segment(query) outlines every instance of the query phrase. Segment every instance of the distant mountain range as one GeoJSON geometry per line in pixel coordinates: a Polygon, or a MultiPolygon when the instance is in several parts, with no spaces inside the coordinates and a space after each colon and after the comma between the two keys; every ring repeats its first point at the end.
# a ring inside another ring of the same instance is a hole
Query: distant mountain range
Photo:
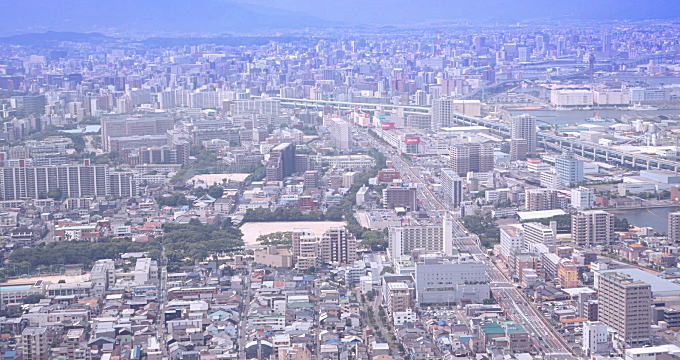
{"type": "Polygon", "coordinates": [[[676,0],[274,0],[237,0],[248,4],[274,6],[329,20],[351,23],[390,25],[457,20],[467,20],[473,23],[480,22],[494,22],[507,23],[525,20],[546,19],[577,20],[632,20],[680,18],[680,1],[676,0]]]}
{"type": "Polygon", "coordinates": [[[0,12],[0,36],[50,31],[137,35],[144,37],[150,35],[193,36],[205,34],[250,33],[265,31],[327,27],[331,25],[397,25],[437,21],[459,20],[508,22],[542,18],[573,20],[586,19],[590,20],[680,18],[680,0],[420,0],[108,0],[22,0],[7,2],[0,12]]]}
{"type": "Polygon", "coordinates": [[[231,32],[238,33],[250,33],[265,30],[289,29],[322,26],[329,22],[308,15],[259,5],[240,4],[227,0],[115,0],[111,1],[89,0],[20,0],[5,4],[0,12],[0,35],[9,35],[25,33],[39,33],[47,31],[64,32],[82,32],[121,33],[132,35],[136,32],[147,34],[193,35],[209,33],[216,34],[231,32]]]}
{"type": "Polygon", "coordinates": [[[302,39],[301,37],[289,36],[221,36],[199,37],[187,37],[183,36],[171,37],[150,37],[142,39],[130,39],[123,37],[117,37],[109,36],[99,33],[57,32],[49,31],[40,33],[29,33],[0,37],[0,44],[7,44],[29,46],[54,46],[61,42],[100,43],[105,41],[110,43],[122,40],[129,44],[130,41],[139,43],[149,47],[188,46],[210,43],[218,45],[234,46],[249,45],[261,45],[266,44],[271,41],[283,42],[288,41],[298,41],[302,39]]]}

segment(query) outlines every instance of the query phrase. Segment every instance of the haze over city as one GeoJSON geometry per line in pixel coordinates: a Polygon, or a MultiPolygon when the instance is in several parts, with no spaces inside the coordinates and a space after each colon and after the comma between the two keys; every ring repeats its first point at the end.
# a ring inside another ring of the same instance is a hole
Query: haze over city
{"type": "Polygon", "coordinates": [[[419,360],[431,359],[520,360],[679,360],[680,354],[680,1],[407,0],[212,0],[26,1],[5,2],[0,13],[0,352],[3,360],[419,360]]]}

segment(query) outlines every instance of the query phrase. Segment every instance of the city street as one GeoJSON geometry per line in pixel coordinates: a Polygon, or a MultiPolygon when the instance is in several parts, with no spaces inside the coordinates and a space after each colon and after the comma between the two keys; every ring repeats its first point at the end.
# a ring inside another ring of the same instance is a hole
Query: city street
{"type": "MultiPolygon", "coordinates": [[[[475,255],[487,264],[487,273],[493,285],[496,300],[511,318],[524,326],[531,336],[532,341],[536,350],[541,352],[564,353],[570,352],[569,347],[566,342],[554,329],[529,300],[517,289],[513,286],[511,281],[487,256],[476,240],[476,236],[470,235],[459,219],[454,219],[454,245],[461,251],[475,255]]],[[[444,213],[449,212],[453,213],[449,207],[435,194],[427,187],[417,168],[409,164],[390,147],[379,141],[366,132],[360,130],[371,145],[381,151],[392,163],[395,169],[400,172],[405,180],[415,184],[418,189],[417,196],[425,210],[439,216],[444,213]]]]}

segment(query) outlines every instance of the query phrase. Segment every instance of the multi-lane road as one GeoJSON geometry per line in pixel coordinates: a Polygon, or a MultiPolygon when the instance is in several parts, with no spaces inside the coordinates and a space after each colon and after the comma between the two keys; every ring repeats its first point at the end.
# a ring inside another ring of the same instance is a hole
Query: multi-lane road
{"type": "MultiPolygon", "coordinates": [[[[570,353],[571,349],[566,342],[555,330],[524,294],[512,284],[510,280],[490,258],[486,256],[475,235],[468,232],[459,219],[454,219],[454,233],[455,245],[460,251],[473,254],[486,263],[488,276],[491,283],[494,295],[499,304],[513,320],[523,325],[530,334],[534,348],[541,353],[570,353]]],[[[357,129],[360,135],[366,139],[372,146],[382,152],[385,156],[401,174],[403,179],[417,186],[417,196],[424,210],[440,215],[446,213],[452,213],[451,208],[440,199],[429,187],[418,168],[406,162],[395,149],[375,139],[367,132],[357,129]]]]}

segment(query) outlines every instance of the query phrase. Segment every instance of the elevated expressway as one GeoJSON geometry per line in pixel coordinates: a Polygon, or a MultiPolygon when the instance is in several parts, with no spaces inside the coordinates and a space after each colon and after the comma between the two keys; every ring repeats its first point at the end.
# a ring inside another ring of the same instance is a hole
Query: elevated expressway
{"type": "MultiPolygon", "coordinates": [[[[680,162],[666,159],[662,159],[648,155],[631,153],[603,146],[589,142],[582,141],[545,132],[538,132],[537,137],[538,142],[547,148],[559,151],[568,150],[582,157],[635,169],[663,169],[678,172],[680,168],[680,162]]],[[[328,107],[344,110],[382,111],[389,112],[400,110],[407,114],[411,113],[420,114],[429,114],[431,108],[422,106],[366,103],[325,100],[316,100],[274,97],[274,101],[278,99],[283,107],[321,109],[328,107]]],[[[507,125],[497,122],[456,113],[453,117],[454,121],[461,125],[473,125],[484,126],[496,134],[509,137],[510,131],[507,125]]]]}

